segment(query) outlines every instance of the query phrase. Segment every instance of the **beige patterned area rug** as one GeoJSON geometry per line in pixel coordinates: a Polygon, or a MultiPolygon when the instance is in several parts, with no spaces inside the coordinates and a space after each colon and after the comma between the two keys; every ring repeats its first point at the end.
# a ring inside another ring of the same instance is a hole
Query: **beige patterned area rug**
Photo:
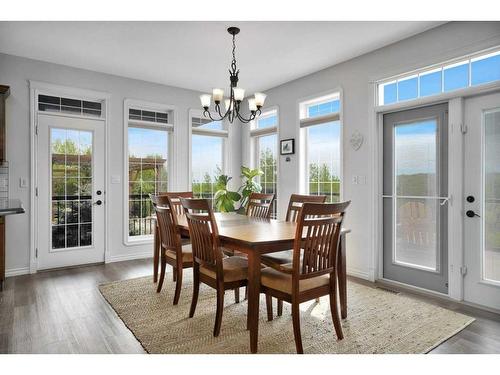
{"type": "MultiPolygon", "coordinates": [[[[323,297],[319,303],[313,302],[301,304],[301,324],[304,353],[425,353],[463,329],[475,320],[470,317],[405,296],[370,287],[349,281],[348,290],[349,303],[348,318],[342,324],[345,338],[337,342],[331,318],[328,297],[323,297]]],[[[162,292],[157,294],[151,276],[115,282],[100,286],[100,291],[148,353],[249,353],[249,334],[246,330],[246,301],[234,304],[234,292],[226,291],[222,326],[219,338],[212,337],[216,302],[215,290],[202,284],[195,316],[188,319],[192,286],[189,275],[184,281],[180,301],[176,307],[172,305],[174,285],[171,279],[172,274],[167,274],[162,292]]],[[[268,323],[265,307],[265,299],[261,295],[259,333],[259,353],[296,353],[289,304],[284,303],[283,315],[268,323]]],[[[273,298],[274,312],[276,316],[276,304],[273,298]]]]}

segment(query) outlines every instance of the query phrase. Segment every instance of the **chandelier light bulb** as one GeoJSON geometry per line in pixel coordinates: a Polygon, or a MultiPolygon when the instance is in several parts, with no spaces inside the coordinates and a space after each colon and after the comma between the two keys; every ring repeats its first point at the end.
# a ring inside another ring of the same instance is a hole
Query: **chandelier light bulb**
{"type": "Polygon", "coordinates": [[[263,106],[267,95],[266,94],[257,92],[257,93],[254,94],[255,99],[255,103],[257,107],[261,107],[263,106]]]}
{"type": "Polygon", "coordinates": [[[212,94],[214,102],[221,102],[223,98],[224,91],[223,89],[215,88],[213,90],[213,94],[212,94]]]}
{"type": "Polygon", "coordinates": [[[226,99],[224,103],[225,103],[225,110],[228,111],[232,110],[232,107],[230,99],[226,99]]]}
{"type": "Polygon", "coordinates": [[[241,88],[237,87],[236,86],[233,90],[234,94],[234,99],[237,101],[241,102],[244,98],[244,96],[245,90],[241,88]]]}
{"type": "Polygon", "coordinates": [[[211,99],[211,95],[207,94],[202,94],[204,95],[200,95],[200,98],[201,104],[203,108],[207,108],[210,107],[211,99]]]}
{"type": "Polygon", "coordinates": [[[257,108],[256,103],[254,98],[249,98],[248,101],[248,106],[250,111],[253,112],[257,111],[257,108]]]}

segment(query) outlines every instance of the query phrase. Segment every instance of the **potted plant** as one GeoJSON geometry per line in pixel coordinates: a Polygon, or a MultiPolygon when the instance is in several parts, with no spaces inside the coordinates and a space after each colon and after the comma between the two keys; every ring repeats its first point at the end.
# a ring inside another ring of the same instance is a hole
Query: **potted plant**
{"type": "Polygon", "coordinates": [[[254,192],[258,193],[261,192],[262,188],[260,184],[253,180],[257,177],[263,174],[263,173],[259,168],[253,169],[243,166],[241,166],[241,176],[243,179],[243,184],[240,188],[241,192],[241,196],[240,207],[238,211],[244,211],[248,203],[248,199],[251,193],[254,192]]]}
{"type": "Polygon", "coordinates": [[[235,209],[235,204],[241,199],[241,195],[235,191],[230,191],[228,188],[228,184],[231,179],[232,178],[228,176],[222,174],[216,177],[216,187],[217,191],[214,197],[216,209],[220,212],[233,212],[235,209]]]}

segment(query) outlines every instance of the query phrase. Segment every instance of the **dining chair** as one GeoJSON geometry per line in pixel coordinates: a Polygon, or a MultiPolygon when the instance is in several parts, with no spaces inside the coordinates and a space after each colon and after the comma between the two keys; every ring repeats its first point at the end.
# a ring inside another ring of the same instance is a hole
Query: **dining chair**
{"type": "MultiPolygon", "coordinates": [[[[178,215],[184,214],[183,209],[180,203],[180,197],[189,198],[193,198],[193,192],[160,192],[155,196],[166,196],[171,198],[172,207],[174,208],[174,212],[178,215]]],[[[154,227],[154,231],[153,235],[154,239],[153,266],[153,282],[156,283],[158,275],[158,269],[160,265],[160,260],[159,231],[157,219],[154,227]]],[[[181,235],[181,243],[184,245],[189,244],[189,239],[181,235]]],[[[176,274],[174,271],[173,276],[173,281],[176,282],[176,274]]],[[[152,201],[154,208],[155,203],[153,200],[153,196],[151,193],[150,197],[152,201]]]]}
{"type": "Polygon", "coordinates": [[[281,271],[268,267],[261,271],[261,292],[266,293],[266,304],[268,316],[272,318],[272,311],[271,296],[292,304],[292,320],[297,354],[302,354],[303,350],[300,326],[300,312],[299,305],[304,302],[324,296],[329,294],[331,314],[337,338],[344,339],[339,314],[338,302],[337,279],[336,274],[342,224],[346,209],[349,205],[350,201],[339,203],[304,203],[299,214],[295,237],[292,262],[282,266],[281,271]]]}
{"type": "Polygon", "coordinates": [[[177,306],[182,288],[183,269],[193,267],[193,258],[191,245],[182,245],[180,232],[178,228],[177,215],[175,208],[175,204],[170,196],[165,195],[151,197],[156,213],[157,226],[159,235],[159,245],[161,256],[161,270],[157,290],[158,294],[161,291],[165,276],[167,263],[173,267],[174,279],[176,283],[173,304],[177,306]]]}
{"type": "Polygon", "coordinates": [[[271,208],[275,198],[274,194],[257,193],[253,192],[249,196],[246,211],[246,215],[248,216],[262,218],[271,218],[271,208]]]}
{"type": "MultiPolygon", "coordinates": [[[[297,222],[300,210],[304,203],[325,203],[327,196],[325,195],[308,195],[292,194],[290,198],[285,218],[286,222],[297,222]]],[[[286,250],[278,252],[261,255],[261,261],[264,265],[280,270],[282,266],[292,262],[293,250],[286,250]]],[[[283,302],[278,298],[277,305],[277,315],[281,317],[283,308],[283,302]]]]}
{"type": "Polygon", "coordinates": [[[248,263],[246,258],[238,256],[224,257],[220,244],[217,224],[209,201],[205,199],[189,199],[181,198],[181,203],[185,211],[192,243],[193,257],[193,291],[191,307],[189,314],[190,319],[194,316],[198,298],[200,282],[216,289],[217,298],[216,315],[213,333],[215,338],[219,335],[221,326],[224,302],[224,290],[235,290],[247,285],[248,263]]]}

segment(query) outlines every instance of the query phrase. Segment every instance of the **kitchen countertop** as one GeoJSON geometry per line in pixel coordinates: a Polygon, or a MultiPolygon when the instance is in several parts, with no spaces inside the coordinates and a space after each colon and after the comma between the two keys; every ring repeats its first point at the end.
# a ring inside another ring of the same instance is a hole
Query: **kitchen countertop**
{"type": "Polygon", "coordinates": [[[4,216],[8,215],[19,214],[25,213],[25,210],[23,206],[21,201],[18,199],[0,199],[0,216],[4,216]]]}

